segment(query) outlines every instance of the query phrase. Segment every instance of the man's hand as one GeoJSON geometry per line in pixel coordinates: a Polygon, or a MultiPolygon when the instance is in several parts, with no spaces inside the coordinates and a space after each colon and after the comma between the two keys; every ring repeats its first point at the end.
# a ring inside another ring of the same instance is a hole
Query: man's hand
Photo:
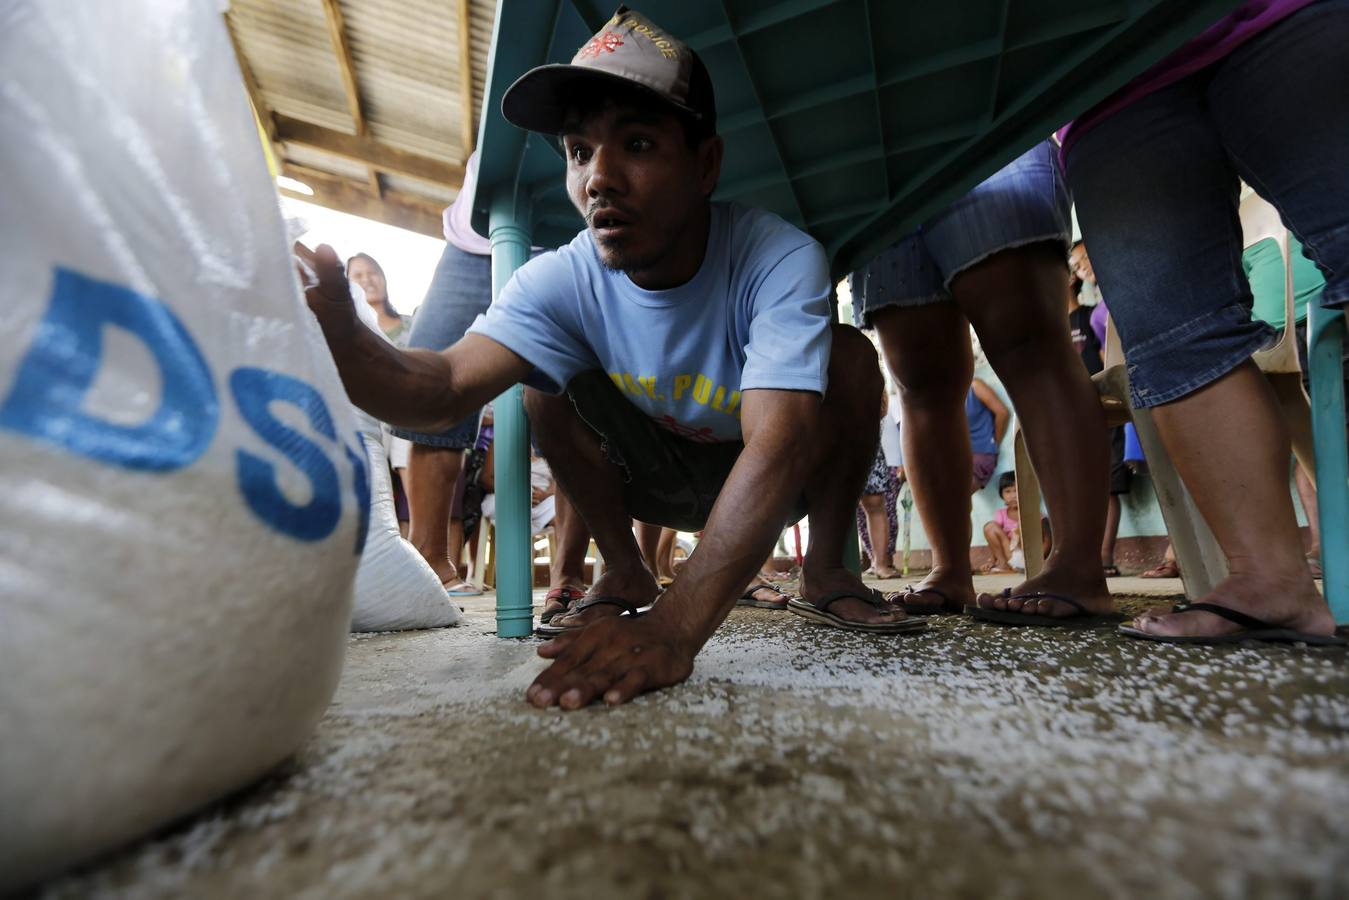
{"type": "Polygon", "coordinates": [[[305,298],[310,308],[323,324],[335,314],[354,314],[354,304],[341,260],[331,246],[321,243],[313,252],[297,241],[292,248],[297,261],[301,282],[305,288],[305,298]]]}
{"type": "Polygon", "coordinates": [[[660,616],[653,613],[642,617],[612,616],[599,619],[576,631],[565,633],[542,645],[538,651],[540,656],[554,660],[551,666],[536,678],[526,694],[527,701],[540,708],[556,705],[569,710],[579,709],[601,698],[608,706],[626,703],[641,693],[677,684],[687,679],[692,671],[696,649],[681,640],[669,622],[660,621],[660,616]]]}

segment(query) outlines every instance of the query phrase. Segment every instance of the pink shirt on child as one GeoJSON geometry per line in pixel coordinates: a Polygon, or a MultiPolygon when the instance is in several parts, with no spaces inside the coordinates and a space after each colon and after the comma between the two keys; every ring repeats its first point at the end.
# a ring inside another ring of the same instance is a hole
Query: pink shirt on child
{"type": "Polygon", "coordinates": [[[1002,507],[995,511],[994,516],[994,521],[1005,533],[1009,539],[1014,539],[1019,527],[1019,521],[1010,517],[1007,507],[1002,507]]]}

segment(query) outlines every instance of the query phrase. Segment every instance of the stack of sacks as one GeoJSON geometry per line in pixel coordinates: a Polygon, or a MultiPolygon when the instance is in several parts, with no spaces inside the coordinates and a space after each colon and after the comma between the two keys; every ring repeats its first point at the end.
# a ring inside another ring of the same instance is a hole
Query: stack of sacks
{"type": "Polygon", "coordinates": [[[0,212],[0,260],[6,279],[6,326],[0,335],[0,894],[35,881],[160,827],[258,779],[307,741],[336,688],[350,621],[353,582],[370,515],[369,467],[363,441],[318,328],[297,289],[280,214],[218,4],[187,0],[14,0],[0,16],[0,168],[6,180],[0,212]]]}

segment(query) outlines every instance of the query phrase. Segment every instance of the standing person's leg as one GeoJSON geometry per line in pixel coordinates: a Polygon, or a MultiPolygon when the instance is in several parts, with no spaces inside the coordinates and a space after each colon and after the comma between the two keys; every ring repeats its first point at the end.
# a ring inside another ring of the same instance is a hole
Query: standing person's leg
{"type": "Polygon", "coordinates": [[[893,577],[892,564],[886,549],[889,541],[888,524],[885,513],[884,494],[864,494],[859,502],[865,514],[872,566],[873,571],[880,577],[893,577]]]}
{"type": "Polygon", "coordinates": [[[1125,435],[1123,425],[1110,429],[1111,464],[1110,473],[1110,490],[1104,538],[1101,548],[1101,563],[1107,577],[1119,576],[1119,570],[1115,563],[1115,552],[1122,511],[1122,496],[1131,490],[1132,478],[1132,471],[1124,460],[1125,450],[1125,435]]]}
{"type": "Polygon", "coordinates": [[[905,597],[906,608],[956,611],[975,601],[969,553],[971,541],[970,498],[971,447],[964,405],[974,371],[967,321],[952,302],[941,302],[909,307],[888,306],[872,314],[887,363],[898,386],[904,426],[900,431],[905,469],[919,515],[932,549],[932,569],[905,597]]]}
{"type": "Polygon", "coordinates": [[[658,564],[659,544],[662,531],[662,526],[645,523],[634,520],[633,525],[636,537],[643,559],[649,570],[659,581],[658,564]]]}
{"type": "Polygon", "coordinates": [[[422,444],[414,439],[409,458],[407,487],[410,518],[409,539],[447,587],[463,586],[455,565],[449,558],[448,533],[453,493],[462,464],[463,450],[422,444]]]}
{"type": "Polygon", "coordinates": [[[1319,577],[1321,573],[1320,561],[1321,549],[1320,543],[1319,512],[1316,489],[1300,462],[1295,462],[1295,485],[1301,505],[1308,520],[1311,542],[1306,553],[1309,565],[1315,577],[1319,577]]]}
{"type": "Polygon", "coordinates": [[[541,614],[541,622],[547,623],[585,596],[585,560],[590,541],[590,532],[559,483],[554,492],[554,517],[555,553],[550,561],[549,588],[541,614]]]}
{"type": "Polygon", "coordinates": [[[1073,598],[1082,609],[1062,601],[1040,600],[1034,613],[1062,617],[1113,610],[1100,564],[1109,482],[1109,457],[1104,418],[1098,394],[1073,346],[1063,307],[1069,276],[1066,260],[1070,205],[1051,143],[1045,142],[1031,149],[925,226],[925,241],[943,271],[949,274],[949,290],[978,335],[983,351],[1008,392],[1022,426],[1030,456],[1036,464],[1049,517],[1059,536],[1040,574],[1012,590],[1012,594],[1044,592],[1073,598]]]}
{"type": "Polygon", "coordinates": [[[674,580],[674,553],[676,546],[678,532],[671,528],[662,528],[656,554],[658,579],[674,580]]]}
{"type": "MultiPolygon", "coordinates": [[[[475,411],[447,430],[436,434],[391,428],[393,434],[414,442],[409,456],[407,489],[410,517],[409,539],[448,587],[467,589],[449,555],[448,528],[452,501],[465,450],[471,446],[477,434],[479,411],[475,411]]],[[[491,258],[473,255],[447,243],[408,337],[408,347],[442,351],[460,339],[477,316],[486,310],[491,300],[491,258]]]]}
{"type": "MultiPolygon", "coordinates": [[[[1308,633],[1331,634],[1335,626],[1307,571],[1287,483],[1288,435],[1271,390],[1249,356],[1271,338],[1272,330],[1250,318],[1251,296],[1241,266],[1237,174],[1211,120],[1206,78],[1192,77],[1146,97],[1087,132],[1068,152],[1068,173],[1087,244],[1127,354],[1134,407],[1149,407],[1168,454],[1227,557],[1230,575],[1199,601],[1308,633]]],[[[1202,609],[1182,613],[1144,616],[1133,623],[1139,634],[1157,636],[1213,636],[1244,630],[1243,625],[1202,609]]],[[[1287,61],[1279,71],[1299,69],[1301,62],[1287,61]]],[[[1301,139],[1282,143],[1289,150],[1303,143],[1301,139]]]]}

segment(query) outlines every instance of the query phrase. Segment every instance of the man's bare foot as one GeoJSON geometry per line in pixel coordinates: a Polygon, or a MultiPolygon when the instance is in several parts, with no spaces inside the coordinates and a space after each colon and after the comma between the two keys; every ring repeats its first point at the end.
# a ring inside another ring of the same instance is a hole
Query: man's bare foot
{"type": "Polygon", "coordinates": [[[1001,610],[1054,618],[1068,618],[1085,615],[1110,615],[1116,611],[1098,560],[1094,558],[1080,566],[1071,568],[1053,556],[1040,574],[1011,589],[1009,595],[980,593],[975,602],[980,608],[1001,610]],[[1077,601],[1086,612],[1060,600],[1041,598],[1015,599],[1022,595],[1028,595],[1038,593],[1067,596],[1077,601]]]}
{"type": "Polygon", "coordinates": [[[691,674],[698,646],[683,640],[675,623],[664,621],[657,608],[651,614],[638,618],[609,616],[586,627],[562,634],[540,646],[538,654],[554,661],[527,689],[526,698],[534,707],[545,708],[555,705],[568,710],[579,709],[601,699],[610,706],[625,703],[642,693],[681,683],[691,674]]]}
{"type": "MultiPolygon", "coordinates": [[[[1324,599],[1316,589],[1307,569],[1301,568],[1295,572],[1282,575],[1261,571],[1249,573],[1234,572],[1216,586],[1213,591],[1195,601],[1235,610],[1270,624],[1310,634],[1329,636],[1335,634],[1335,622],[1324,599]]],[[[1133,628],[1146,633],[1161,636],[1215,636],[1241,631],[1243,627],[1214,613],[1199,611],[1175,613],[1166,607],[1151,610],[1133,621],[1133,628]]]]}
{"type": "Polygon", "coordinates": [[[842,591],[856,592],[860,597],[844,597],[830,605],[829,611],[840,618],[851,621],[877,624],[902,621],[908,617],[900,607],[879,608],[859,598],[870,595],[870,589],[865,586],[859,577],[842,567],[816,571],[807,563],[801,582],[800,590],[804,600],[809,603],[827,594],[842,591]]]}
{"type": "MultiPolygon", "coordinates": [[[[619,567],[609,566],[586,594],[586,598],[601,597],[616,597],[627,601],[636,607],[645,606],[653,602],[660,592],[660,585],[641,562],[635,565],[619,567]]],[[[574,629],[589,624],[597,619],[619,616],[623,611],[621,607],[609,603],[590,607],[580,611],[557,616],[552,619],[552,625],[574,629]]]]}
{"type": "Polygon", "coordinates": [[[967,571],[962,572],[943,566],[933,568],[922,581],[897,595],[897,599],[912,615],[925,615],[943,612],[959,612],[974,602],[974,591],[971,573],[967,571]]]}

